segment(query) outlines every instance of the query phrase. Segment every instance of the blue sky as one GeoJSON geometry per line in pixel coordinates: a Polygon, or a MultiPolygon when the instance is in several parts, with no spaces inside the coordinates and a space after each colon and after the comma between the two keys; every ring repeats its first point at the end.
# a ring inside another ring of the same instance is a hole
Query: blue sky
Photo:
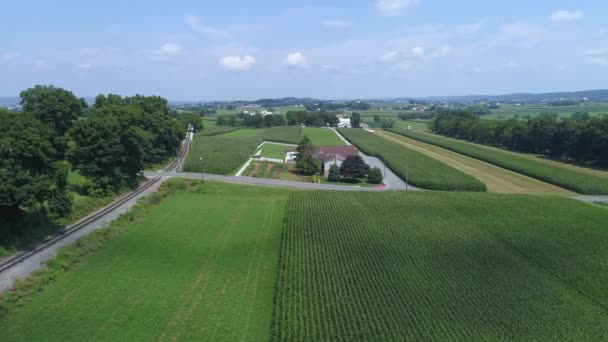
{"type": "Polygon", "coordinates": [[[428,0],[244,1],[116,1],[7,1],[0,5],[0,96],[12,96],[36,84],[52,84],[70,89],[80,96],[92,96],[102,93],[161,95],[173,100],[220,100],[291,96],[325,98],[357,98],[484,94],[573,90],[608,88],[608,7],[604,1],[491,1],[472,0],[450,1],[428,0]]]}

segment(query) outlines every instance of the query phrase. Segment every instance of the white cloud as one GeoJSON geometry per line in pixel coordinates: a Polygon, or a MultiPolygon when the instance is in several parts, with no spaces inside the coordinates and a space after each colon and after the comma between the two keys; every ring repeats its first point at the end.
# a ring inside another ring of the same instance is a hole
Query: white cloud
{"type": "Polygon", "coordinates": [[[307,67],[308,65],[308,61],[307,57],[300,52],[296,52],[292,53],[289,53],[286,58],[285,60],[285,64],[289,66],[298,67],[307,67]]]}
{"type": "Polygon", "coordinates": [[[500,30],[503,35],[509,38],[532,38],[538,36],[540,30],[538,26],[530,24],[522,23],[512,23],[501,26],[500,30]]]}
{"type": "Polygon", "coordinates": [[[381,14],[385,16],[397,16],[402,15],[404,11],[408,8],[418,4],[421,0],[377,0],[377,7],[381,14]]]}
{"type": "Polygon", "coordinates": [[[451,49],[449,46],[445,45],[441,47],[438,50],[433,53],[433,57],[444,57],[448,55],[451,51],[451,49]]]}
{"type": "Polygon", "coordinates": [[[414,55],[418,57],[423,57],[425,54],[425,48],[420,46],[416,46],[418,47],[411,48],[413,49],[411,50],[414,55]]]}
{"type": "Polygon", "coordinates": [[[91,68],[93,66],[89,63],[82,63],[77,66],[80,69],[86,70],[91,68]]]}
{"type": "Polygon", "coordinates": [[[183,49],[182,48],[179,44],[173,43],[166,43],[161,46],[159,50],[156,51],[157,54],[166,56],[177,55],[181,53],[183,49]]]}
{"type": "Polygon", "coordinates": [[[20,53],[19,53],[15,51],[10,51],[0,54],[0,59],[4,60],[5,61],[9,61],[17,59],[19,56],[20,58],[20,53]]]}
{"type": "Polygon", "coordinates": [[[185,17],[186,23],[190,26],[191,30],[199,34],[205,35],[211,38],[218,39],[224,39],[230,37],[230,32],[224,29],[211,27],[209,26],[203,25],[198,17],[189,15],[185,17]]]}
{"type": "Polygon", "coordinates": [[[251,56],[247,55],[243,57],[237,56],[225,56],[219,60],[219,64],[225,69],[235,71],[245,71],[251,69],[256,63],[256,59],[251,56]]]}
{"type": "Polygon", "coordinates": [[[584,12],[579,10],[574,11],[566,10],[561,10],[554,12],[551,16],[551,20],[555,22],[569,22],[581,20],[584,18],[584,12]]]}
{"type": "Polygon", "coordinates": [[[396,51],[391,51],[387,52],[381,56],[380,57],[380,61],[387,63],[395,61],[398,56],[398,52],[396,51]]]}
{"type": "Polygon", "coordinates": [[[608,51],[601,49],[594,49],[587,51],[585,54],[587,62],[591,64],[600,65],[608,65],[608,51]]]}
{"type": "Polygon", "coordinates": [[[352,22],[347,20],[338,19],[334,19],[332,20],[328,20],[324,21],[324,25],[327,27],[335,29],[343,29],[348,28],[352,26],[352,22]]]}

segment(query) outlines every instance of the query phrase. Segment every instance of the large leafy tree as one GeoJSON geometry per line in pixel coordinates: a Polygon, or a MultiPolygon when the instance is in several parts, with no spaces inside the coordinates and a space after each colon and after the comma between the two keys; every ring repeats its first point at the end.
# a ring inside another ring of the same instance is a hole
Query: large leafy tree
{"type": "Polygon", "coordinates": [[[184,112],[179,115],[179,117],[178,121],[180,122],[181,126],[184,131],[186,130],[189,124],[193,124],[192,125],[195,131],[201,131],[203,128],[203,124],[202,119],[199,113],[193,112],[184,112]]]}
{"type": "Polygon", "coordinates": [[[361,117],[359,113],[352,113],[351,118],[351,127],[354,128],[360,128],[360,123],[361,117]]]}
{"type": "Polygon", "coordinates": [[[35,87],[22,91],[20,95],[23,111],[32,115],[37,119],[45,124],[54,132],[54,136],[52,140],[53,145],[59,158],[63,160],[65,149],[65,143],[64,136],[78,118],[83,115],[87,105],[84,99],[79,99],[71,92],[64,89],[51,86],[36,85],[35,87]]]}
{"type": "Polygon", "coordinates": [[[15,218],[24,212],[38,210],[47,210],[56,217],[68,215],[71,207],[71,199],[66,192],[67,182],[67,168],[65,164],[55,159],[55,150],[50,142],[54,133],[45,125],[27,113],[13,113],[0,109],[0,216],[5,220],[15,218]]]}
{"type": "Polygon", "coordinates": [[[70,132],[70,149],[68,153],[68,159],[72,165],[76,169],[83,175],[94,181],[94,188],[100,190],[101,194],[113,191],[118,191],[121,187],[128,186],[134,187],[137,183],[137,178],[145,166],[145,154],[154,139],[153,134],[131,123],[143,114],[136,108],[128,106],[108,106],[94,110],[92,115],[88,119],[77,122],[70,132]]]}
{"type": "Polygon", "coordinates": [[[312,175],[320,172],[320,162],[313,154],[313,147],[311,139],[305,135],[301,140],[296,150],[298,153],[295,158],[296,162],[296,167],[299,173],[303,174],[312,175]]]}
{"type": "Polygon", "coordinates": [[[366,164],[360,156],[349,156],[345,160],[340,167],[340,173],[344,178],[351,179],[357,179],[366,177],[370,169],[369,165],[366,164]]]}

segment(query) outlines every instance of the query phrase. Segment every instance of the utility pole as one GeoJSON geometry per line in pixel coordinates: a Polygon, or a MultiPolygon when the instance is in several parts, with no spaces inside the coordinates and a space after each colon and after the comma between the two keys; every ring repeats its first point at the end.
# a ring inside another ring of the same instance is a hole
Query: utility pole
{"type": "Polygon", "coordinates": [[[202,154],[200,158],[201,164],[201,179],[204,184],[204,162],[202,154]]]}

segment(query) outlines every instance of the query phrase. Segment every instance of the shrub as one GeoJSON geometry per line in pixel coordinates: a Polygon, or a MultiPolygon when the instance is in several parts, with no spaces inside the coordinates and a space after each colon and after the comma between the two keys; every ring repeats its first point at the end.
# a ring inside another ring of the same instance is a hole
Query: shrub
{"type": "Polygon", "coordinates": [[[383,177],[382,173],[380,169],[376,167],[374,167],[369,171],[368,178],[368,183],[373,184],[381,184],[383,181],[383,177]]]}

